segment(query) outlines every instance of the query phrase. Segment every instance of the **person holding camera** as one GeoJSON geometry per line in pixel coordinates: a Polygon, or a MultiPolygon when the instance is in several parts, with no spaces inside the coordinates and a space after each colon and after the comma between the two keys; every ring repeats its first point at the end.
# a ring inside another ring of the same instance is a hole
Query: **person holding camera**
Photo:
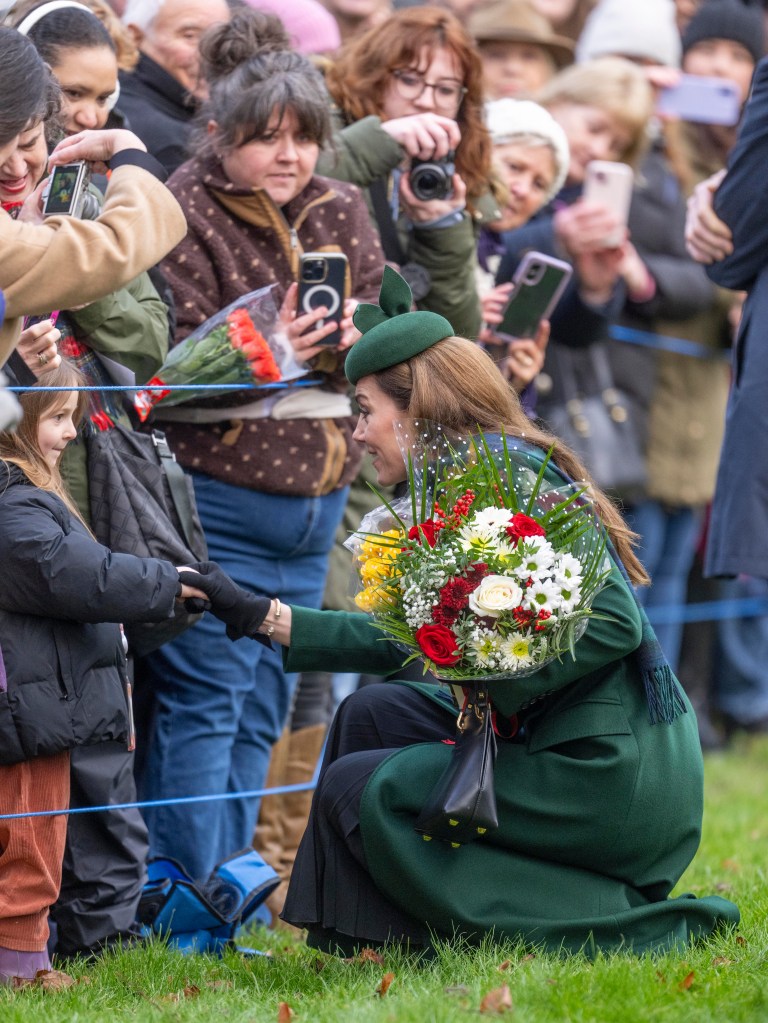
{"type": "Polygon", "coordinates": [[[383,130],[401,144],[404,154],[411,157],[385,177],[368,185],[368,195],[388,259],[398,264],[412,289],[417,307],[446,315],[465,336],[476,337],[480,328],[480,308],[474,277],[476,226],[484,219],[499,215],[489,192],[491,142],[483,123],[480,60],[466,31],[450,12],[433,6],[399,9],[384,23],[361,35],[346,47],[326,74],[326,83],[345,123],[351,125],[371,115],[379,116],[383,130]]]}
{"type": "MultiPolygon", "coordinates": [[[[310,362],[313,383],[264,396],[247,390],[158,412],[180,463],[191,472],[209,551],[246,589],[264,594],[287,590],[311,606],[320,607],[329,553],[360,458],[343,369],[345,351],[357,336],[351,324],[352,300],[375,296],[385,260],[362,197],[356,187],[319,177],[314,171],[321,148],[330,136],[330,115],[321,77],[306,57],[281,49],[254,34],[258,23],[245,11],[208,31],[200,47],[211,96],[201,112],[195,144],[196,156],[180,166],[168,183],[188,217],[188,235],[161,265],[176,298],[178,342],[200,324],[248,291],[272,284],[286,332],[299,358],[310,362]],[[346,262],[348,269],[341,277],[336,314],[326,305],[296,309],[301,263],[311,270],[346,262]],[[325,344],[340,331],[341,341],[325,344]]],[[[296,677],[284,673],[279,653],[256,644],[229,644],[222,624],[206,619],[147,658],[142,680],[155,702],[153,727],[138,774],[140,793],[145,800],[255,790],[264,784],[272,745],[282,733],[296,677]]],[[[205,876],[220,859],[252,842],[259,799],[249,798],[147,810],[152,854],[177,858],[193,876],[205,876]]]]}

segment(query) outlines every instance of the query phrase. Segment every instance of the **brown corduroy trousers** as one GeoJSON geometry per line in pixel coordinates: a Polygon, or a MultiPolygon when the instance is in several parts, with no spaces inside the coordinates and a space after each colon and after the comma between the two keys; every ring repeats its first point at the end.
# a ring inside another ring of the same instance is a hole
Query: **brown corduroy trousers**
{"type": "MultiPolygon", "coordinates": [[[[66,838],[67,816],[61,815],[0,821],[0,946],[23,952],[33,952],[45,949],[48,938],[48,910],[58,897],[61,881],[62,862],[66,838]]],[[[69,804],[69,752],[65,751],[51,756],[39,757],[12,766],[0,766],[0,815],[66,808],[69,804]]]]}

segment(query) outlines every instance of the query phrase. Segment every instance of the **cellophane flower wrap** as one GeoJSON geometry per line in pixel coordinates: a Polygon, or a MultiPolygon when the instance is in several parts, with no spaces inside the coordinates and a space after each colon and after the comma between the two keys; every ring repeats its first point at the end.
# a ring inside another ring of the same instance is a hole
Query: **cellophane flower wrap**
{"type": "Polygon", "coordinates": [[[408,495],[370,512],[347,544],[354,554],[358,578],[357,607],[372,614],[376,625],[406,652],[405,664],[419,658],[438,678],[453,682],[526,675],[573,650],[593,614],[591,608],[610,571],[603,532],[585,486],[548,482],[549,451],[540,467],[513,438],[479,433],[470,438],[449,437],[439,426],[417,422],[397,425],[408,468],[408,495]]]}
{"type": "Polygon", "coordinates": [[[308,367],[296,361],[290,342],[280,327],[272,285],[246,294],[204,322],[183,341],[172,349],[155,376],[148,382],[150,386],[140,390],[134,395],[134,406],[141,420],[146,420],[153,408],[159,405],[168,406],[225,393],[236,383],[245,387],[286,382],[307,374],[308,367]],[[223,385],[220,391],[216,386],[208,386],[205,390],[183,389],[163,390],[165,385],[223,385]]]}

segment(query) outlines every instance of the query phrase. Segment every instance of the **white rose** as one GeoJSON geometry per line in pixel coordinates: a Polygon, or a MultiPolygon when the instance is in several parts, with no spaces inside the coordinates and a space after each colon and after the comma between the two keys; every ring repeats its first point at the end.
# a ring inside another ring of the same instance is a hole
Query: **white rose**
{"type": "Polygon", "coordinates": [[[523,598],[523,590],[513,578],[499,575],[487,575],[481,583],[468,597],[469,607],[479,616],[499,617],[502,612],[512,609],[520,605],[523,598]]]}

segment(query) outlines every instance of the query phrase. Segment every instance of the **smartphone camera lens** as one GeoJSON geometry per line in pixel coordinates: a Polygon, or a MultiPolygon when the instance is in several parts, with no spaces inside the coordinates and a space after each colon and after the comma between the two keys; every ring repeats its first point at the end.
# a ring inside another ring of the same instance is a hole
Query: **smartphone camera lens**
{"type": "Polygon", "coordinates": [[[325,280],[325,261],[320,259],[306,261],[303,266],[302,277],[303,281],[310,283],[319,282],[325,280]]]}

